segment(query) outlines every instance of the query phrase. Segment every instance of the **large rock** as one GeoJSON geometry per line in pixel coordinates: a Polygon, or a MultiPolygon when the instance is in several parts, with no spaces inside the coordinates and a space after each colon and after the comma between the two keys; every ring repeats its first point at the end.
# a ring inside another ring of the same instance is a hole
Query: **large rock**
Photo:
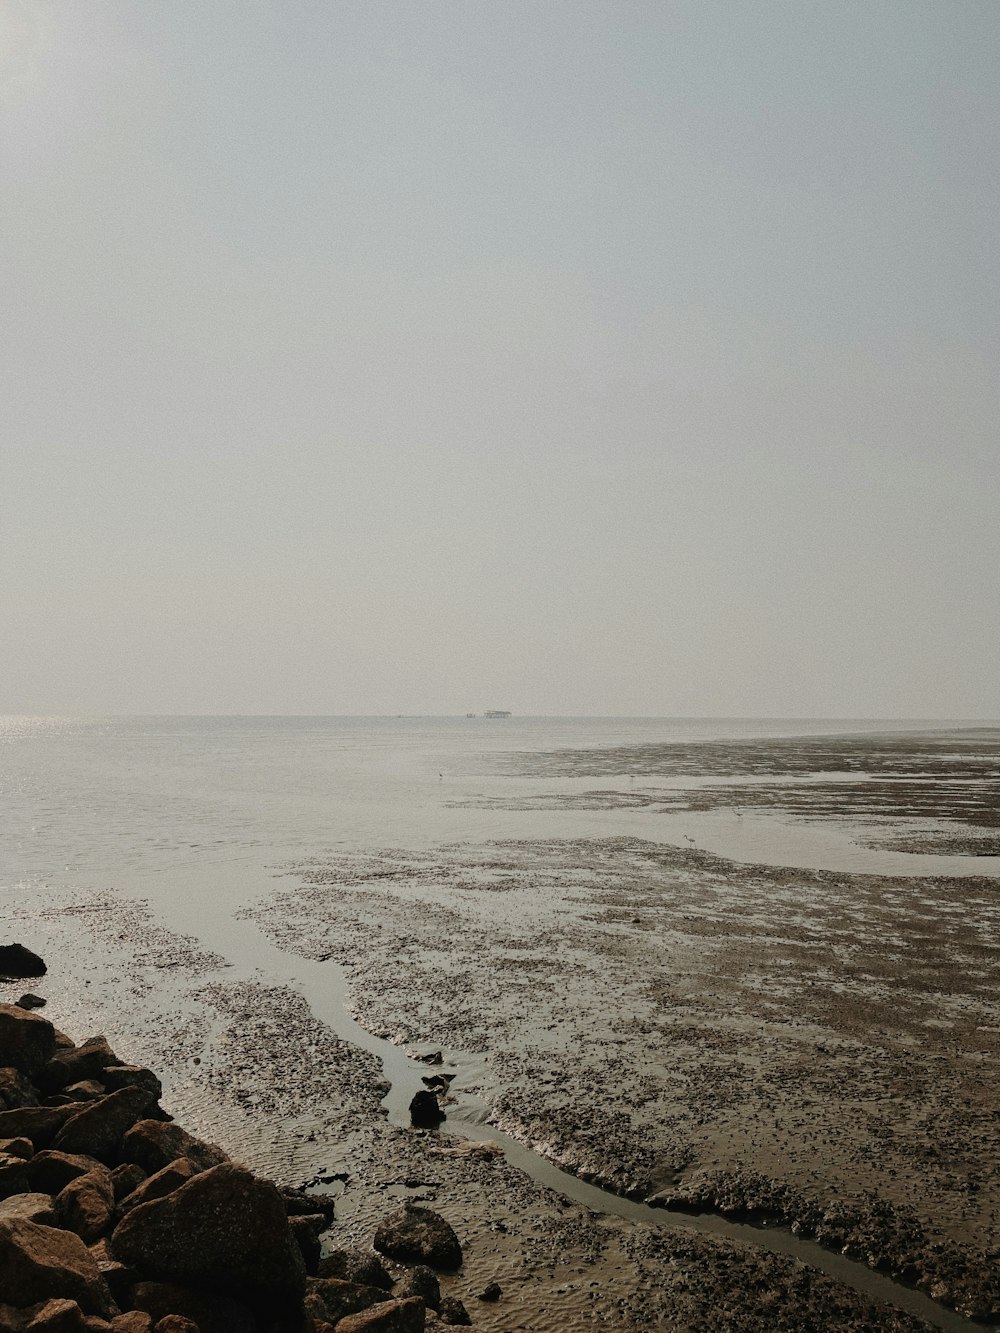
{"type": "Polygon", "coordinates": [[[433,1128],[440,1124],[446,1117],[437,1097],[433,1092],[423,1089],[414,1094],[409,1105],[409,1110],[412,1126],[419,1128],[433,1128]]]}
{"type": "Polygon", "coordinates": [[[385,1302],[361,1313],[341,1319],[336,1326],[336,1333],[425,1333],[425,1306],[418,1297],[405,1300],[385,1302]]]}
{"type": "Polygon", "coordinates": [[[39,1085],[51,1093],[77,1081],[101,1077],[107,1067],[122,1064],[102,1034],[70,1048],[58,1050],[38,1074],[39,1085]]]}
{"type": "Polygon", "coordinates": [[[40,956],[18,943],[0,946],[0,977],[7,979],[18,979],[39,977],[46,974],[46,965],[40,956]]]}
{"type": "Polygon", "coordinates": [[[58,1227],[59,1223],[53,1197],[48,1194],[33,1192],[25,1192],[12,1195],[0,1202],[0,1220],[17,1218],[34,1222],[41,1225],[58,1227]]]}
{"type": "Polygon", "coordinates": [[[27,1163],[25,1159],[15,1154],[0,1153],[0,1199],[4,1199],[24,1192],[28,1187],[27,1163]]]}
{"type": "Polygon", "coordinates": [[[99,1165],[94,1158],[77,1154],[69,1154],[53,1150],[43,1150],[32,1157],[27,1165],[27,1170],[32,1189],[42,1192],[58,1195],[70,1181],[95,1169],[99,1165]]]}
{"type": "Polygon", "coordinates": [[[115,1203],[109,1172],[98,1168],[71,1181],[58,1195],[56,1202],[64,1226],[78,1234],[88,1245],[107,1232],[111,1226],[115,1203]]]}
{"type": "Polygon", "coordinates": [[[205,1143],[189,1134],[178,1125],[153,1119],[144,1119],[135,1124],[124,1136],[120,1151],[121,1161],[138,1164],[149,1174],[155,1173],[181,1157],[187,1158],[204,1170],[227,1162],[227,1155],[216,1146],[205,1143]]]}
{"type": "Polygon", "coordinates": [[[131,1264],[156,1279],[270,1301],[297,1301],[304,1292],[306,1275],[301,1254],[289,1228],[282,1198],[273,1184],[257,1179],[243,1167],[227,1163],[207,1169],[164,1197],[136,1207],[118,1224],[110,1240],[111,1254],[121,1262],[131,1264]]]}
{"type": "Polygon", "coordinates": [[[56,1136],[53,1146],[59,1151],[84,1153],[107,1160],[115,1156],[124,1135],[148,1109],[154,1099],[150,1090],[139,1087],[125,1087],[78,1111],[67,1120],[56,1136]]]}
{"type": "Polygon", "coordinates": [[[416,1265],[405,1272],[395,1287],[394,1296],[398,1299],[419,1296],[428,1308],[438,1312],[440,1307],[441,1297],[439,1281],[433,1271],[425,1265],[416,1265]]]}
{"type": "Polygon", "coordinates": [[[100,1077],[107,1091],[114,1091],[127,1086],[137,1086],[146,1088],[154,1094],[154,1100],[158,1101],[162,1094],[162,1085],[158,1077],[149,1069],[141,1066],[119,1065],[105,1067],[100,1077]]]}
{"type": "Polygon", "coordinates": [[[0,1110],[4,1110],[39,1105],[38,1091],[30,1080],[21,1072],[9,1066],[0,1067],[0,1110]]]}
{"type": "Polygon", "coordinates": [[[109,1316],[117,1311],[95,1261],[80,1238],[73,1233],[18,1219],[0,1220],[0,1271],[3,1275],[3,1294],[5,1302],[22,1307],[57,1298],[76,1301],[86,1313],[109,1316]]]}
{"type": "Polygon", "coordinates": [[[393,1280],[377,1255],[371,1252],[354,1249],[338,1249],[330,1252],[319,1261],[318,1272],[319,1277],[335,1277],[351,1282],[379,1288],[385,1291],[391,1291],[393,1287],[393,1280]]]}
{"type": "Polygon", "coordinates": [[[386,1292],[378,1288],[332,1278],[313,1278],[308,1281],[305,1307],[306,1313],[315,1319],[324,1319],[333,1324],[343,1317],[369,1308],[386,1300],[386,1292]]]}
{"type": "Polygon", "coordinates": [[[29,1139],[36,1149],[47,1147],[61,1128],[70,1117],[84,1108],[86,1104],[68,1103],[60,1106],[27,1106],[0,1112],[0,1138],[24,1136],[29,1139]]]}
{"type": "Polygon", "coordinates": [[[165,1196],[179,1187],[199,1173],[199,1168],[186,1158],[180,1158],[143,1180],[133,1191],[123,1198],[120,1208],[123,1214],[140,1205],[165,1196]]]}
{"type": "Polygon", "coordinates": [[[379,1252],[402,1263],[421,1263],[438,1270],[453,1271],[462,1265],[462,1252],[458,1237],[448,1222],[433,1210],[406,1202],[400,1211],[385,1219],[376,1232],[373,1245],[379,1252]]]}
{"type": "Polygon", "coordinates": [[[55,1047],[55,1029],[47,1019],[14,1005],[2,1004],[0,1008],[0,1065],[10,1066],[30,1076],[40,1069],[52,1058],[55,1047]]]}
{"type": "MultiPolygon", "coordinates": [[[[53,1299],[46,1302],[34,1311],[30,1320],[24,1327],[24,1333],[89,1333],[90,1317],[85,1315],[76,1302],[63,1299],[53,1299]]],[[[102,1323],[101,1328],[108,1327],[102,1323]]]]}
{"type": "Polygon", "coordinates": [[[130,1292],[130,1303],[135,1309],[149,1314],[154,1324],[171,1314],[185,1317],[197,1325],[201,1333],[255,1333],[257,1326],[253,1314],[246,1306],[227,1296],[202,1292],[175,1284],[143,1281],[135,1284],[130,1292]]]}

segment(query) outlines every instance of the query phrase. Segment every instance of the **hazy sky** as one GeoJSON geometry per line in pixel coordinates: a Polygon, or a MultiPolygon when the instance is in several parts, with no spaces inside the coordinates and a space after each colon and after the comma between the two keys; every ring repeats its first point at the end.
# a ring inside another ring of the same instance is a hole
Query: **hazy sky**
{"type": "Polygon", "coordinates": [[[1000,4],[995,0],[392,0],[0,0],[0,264],[3,322],[0,524],[0,712],[451,712],[502,706],[518,712],[996,717],[1000,712],[1000,240],[1000,4]]]}

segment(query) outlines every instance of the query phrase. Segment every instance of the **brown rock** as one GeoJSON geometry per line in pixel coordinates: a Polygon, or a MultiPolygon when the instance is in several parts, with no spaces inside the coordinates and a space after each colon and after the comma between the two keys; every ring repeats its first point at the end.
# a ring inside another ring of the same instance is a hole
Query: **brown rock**
{"type": "Polygon", "coordinates": [[[39,1015],[13,1005],[1,1004],[0,1009],[0,1063],[26,1074],[31,1075],[42,1068],[51,1058],[55,1049],[55,1030],[51,1023],[39,1015]]]}
{"type": "Polygon", "coordinates": [[[234,1164],[226,1163],[198,1174],[168,1195],[135,1208],[125,1216],[113,1233],[109,1249],[119,1261],[137,1266],[152,1277],[192,1285],[209,1284],[211,1289],[237,1295],[253,1293],[257,1299],[295,1301],[305,1289],[305,1272],[302,1257],[290,1231],[284,1206],[276,1187],[234,1164]]]}
{"type": "Polygon", "coordinates": [[[0,1154],[0,1199],[4,1199],[24,1192],[28,1187],[28,1178],[25,1159],[19,1156],[4,1154],[0,1154]]]}
{"type": "Polygon", "coordinates": [[[27,1164],[26,1168],[32,1190],[58,1195],[70,1181],[93,1170],[100,1165],[96,1160],[88,1156],[64,1153],[56,1150],[47,1149],[35,1154],[27,1164]]]}
{"type": "Polygon", "coordinates": [[[25,1328],[25,1333],[87,1333],[84,1313],[76,1302],[63,1299],[53,1299],[46,1302],[34,1313],[25,1328]]]}
{"type": "Polygon", "coordinates": [[[255,1333],[256,1323],[254,1316],[247,1307],[231,1297],[196,1290],[176,1284],[144,1281],[134,1284],[130,1294],[130,1302],[137,1310],[148,1313],[153,1324],[171,1314],[182,1316],[197,1324],[202,1333],[255,1333]]]}
{"type": "Polygon", "coordinates": [[[406,1270],[395,1287],[394,1295],[398,1300],[415,1296],[421,1298],[429,1309],[437,1311],[440,1307],[441,1296],[439,1282],[433,1271],[425,1265],[417,1265],[406,1270]]]}
{"type": "Polygon", "coordinates": [[[186,1157],[204,1170],[229,1161],[226,1154],[220,1149],[195,1138],[175,1124],[152,1119],[138,1121],[125,1135],[121,1144],[120,1156],[122,1161],[136,1163],[151,1175],[181,1157],[186,1157]]]}
{"type": "Polygon", "coordinates": [[[153,1093],[154,1100],[158,1100],[162,1095],[162,1086],[158,1077],[150,1070],[144,1067],[131,1065],[117,1065],[104,1068],[100,1077],[107,1091],[115,1091],[128,1086],[142,1087],[153,1093]]]}
{"type": "Polygon", "coordinates": [[[76,1301],[85,1312],[107,1316],[115,1312],[108,1287],[101,1276],[96,1263],[79,1237],[69,1232],[17,1219],[0,1222],[0,1272],[4,1277],[4,1296],[12,1305],[25,1306],[58,1297],[76,1301]]]}
{"type": "Polygon", "coordinates": [[[376,1231],[374,1245],[376,1250],[402,1263],[423,1263],[437,1270],[452,1271],[462,1265],[462,1250],[456,1234],[448,1222],[433,1210],[406,1202],[400,1211],[385,1219],[376,1231]]]}
{"type": "Polygon", "coordinates": [[[155,1324],[153,1333],[201,1333],[197,1324],[182,1316],[175,1314],[169,1314],[155,1324]]]}
{"type": "Polygon", "coordinates": [[[122,1215],[141,1204],[166,1196],[199,1173],[199,1168],[186,1158],[180,1158],[145,1179],[142,1183],[122,1200],[121,1209],[122,1215]]]}
{"type": "Polygon", "coordinates": [[[379,1288],[384,1291],[391,1291],[393,1287],[393,1280],[377,1255],[371,1252],[354,1249],[342,1249],[332,1251],[320,1260],[318,1271],[319,1277],[335,1277],[351,1282],[379,1288]]]}
{"type": "Polygon", "coordinates": [[[38,1105],[39,1099],[37,1090],[25,1074],[11,1066],[2,1066],[0,1070],[0,1110],[5,1110],[38,1105]]]}
{"type": "Polygon", "coordinates": [[[116,1154],[124,1134],[148,1108],[153,1098],[148,1090],[136,1087],[127,1087],[108,1095],[72,1115],[64,1124],[56,1136],[53,1145],[57,1150],[84,1153],[108,1160],[116,1154]]]}
{"type": "Polygon", "coordinates": [[[59,1107],[33,1105],[0,1111],[0,1137],[27,1137],[36,1149],[47,1147],[67,1120],[87,1104],[70,1103],[59,1107]]]}
{"type": "Polygon", "coordinates": [[[305,1309],[313,1318],[326,1319],[335,1324],[342,1318],[369,1308],[386,1300],[386,1293],[381,1289],[332,1278],[315,1278],[308,1281],[305,1309]]]}
{"type": "Polygon", "coordinates": [[[149,1315],[142,1311],[134,1310],[117,1316],[112,1320],[110,1326],[113,1333],[152,1333],[153,1323],[149,1315]]]}
{"type": "Polygon", "coordinates": [[[125,1163],[115,1168],[111,1173],[111,1182],[116,1201],[126,1197],[136,1189],[148,1178],[146,1173],[141,1167],[134,1163],[125,1163]]]}
{"type": "Polygon", "coordinates": [[[336,1333],[423,1333],[425,1326],[425,1306],[418,1297],[400,1301],[390,1301],[372,1307],[368,1310],[342,1319],[335,1325],[336,1333]]]}
{"type": "Polygon", "coordinates": [[[445,1296],[441,1298],[440,1311],[441,1318],[444,1323],[455,1326],[471,1326],[472,1321],[464,1304],[459,1298],[452,1296],[445,1296]]]}
{"type": "Polygon", "coordinates": [[[45,1007],[46,1003],[46,999],[30,992],[24,994],[15,1002],[18,1007],[30,1010],[45,1007]]]}
{"type": "Polygon", "coordinates": [[[287,1222],[302,1254],[307,1274],[316,1275],[320,1261],[321,1249],[319,1235],[328,1225],[327,1219],[321,1215],[313,1216],[290,1216],[287,1222]]]}
{"type": "Polygon", "coordinates": [[[107,1095],[107,1091],[103,1083],[95,1079],[87,1079],[67,1085],[62,1091],[63,1095],[69,1100],[76,1100],[81,1102],[98,1100],[107,1095]]]}
{"type": "Polygon", "coordinates": [[[23,1137],[0,1140],[0,1153],[21,1158],[26,1160],[32,1157],[34,1150],[31,1141],[23,1137]]]}
{"type": "Polygon", "coordinates": [[[75,1232],[89,1245],[111,1228],[115,1202],[109,1171],[98,1168],[74,1179],[58,1195],[56,1204],[64,1226],[75,1232]]]}
{"type": "Polygon", "coordinates": [[[49,1092],[54,1092],[74,1082],[99,1078],[107,1067],[121,1063],[104,1036],[95,1036],[78,1045],[56,1051],[38,1074],[39,1086],[49,1092]]]}
{"type": "Polygon", "coordinates": [[[53,1197],[49,1194],[26,1192],[16,1194],[0,1202],[0,1220],[16,1218],[47,1226],[60,1226],[53,1197]]]}

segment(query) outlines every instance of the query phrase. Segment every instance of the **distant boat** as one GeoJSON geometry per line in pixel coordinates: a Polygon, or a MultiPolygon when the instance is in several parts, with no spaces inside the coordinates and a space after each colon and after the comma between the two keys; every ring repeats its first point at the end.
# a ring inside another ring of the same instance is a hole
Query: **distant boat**
{"type": "Polygon", "coordinates": [[[510,711],[506,710],[486,710],[483,715],[485,718],[508,718],[512,715],[510,711]]]}
{"type": "Polygon", "coordinates": [[[466,718],[475,718],[477,715],[473,712],[467,712],[465,715],[466,718]]]}

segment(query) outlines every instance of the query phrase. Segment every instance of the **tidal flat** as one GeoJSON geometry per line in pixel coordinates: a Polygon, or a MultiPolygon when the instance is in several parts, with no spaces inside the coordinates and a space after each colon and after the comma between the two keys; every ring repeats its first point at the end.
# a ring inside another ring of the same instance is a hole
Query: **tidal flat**
{"type": "Polygon", "coordinates": [[[58,964],[46,978],[47,1016],[74,1033],[105,1031],[118,1051],[161,1072],[167,1107],[188,1127],[279,1182],[338,1194],[332,1244],[369,1246],[377,1221],[403,1198],[437,1207],[462,1235],[467,1263],[446,1285],[491,1333],[599,1328],[684,1330],[971,1329],[1000,1319],[998,1198],[1000,883],[982,842],[996,836],[998,735],[820,739],[629,747],[492,756],[480,793],[440,791],[457,812],[518,809],[518,835],[403,846],[327,848],[276,863],[253,883],[250,862],[161,869],[121,891],[50,887],[3,903],[0,920],[58,964]],[[837,834],[853,868],[804,869],[706,849],[721,808],[733,837],[758,820],[771,841],[837,834]],[[409,1095],[439,1071],[452,1074],[439,1130],[414,1130],[405,1113],[409,1095]],[[553,835],[549,810],[568,808],[575,828],[553,835]],[[607,835],[617,811],[628,815],[627,835],[607,835]],[[939,792],[931,806],[911,794],[930,782],[939,792]],[[477,1299],[491,1282],[502,1288],[498,1302],[477,1299]]]}

